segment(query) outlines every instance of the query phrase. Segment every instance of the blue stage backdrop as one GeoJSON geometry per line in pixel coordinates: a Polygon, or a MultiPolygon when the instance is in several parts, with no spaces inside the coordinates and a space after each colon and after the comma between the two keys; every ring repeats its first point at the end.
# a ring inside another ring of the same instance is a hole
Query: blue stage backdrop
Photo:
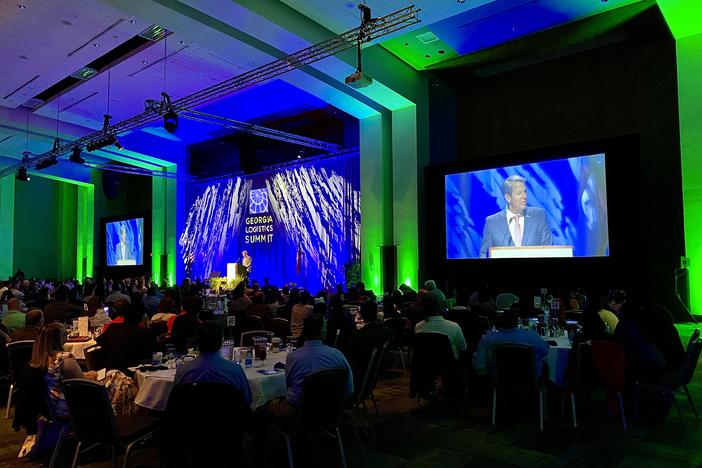
{"type": "Polygon", "coordinates": [[[264,276],[278,286],[294,283],[313,292],[346,283],[346,271],[358,263],[360,256],[360,221],[359,160],[358,153],[354,153],[286,167],[273,171],[226,179],[192,186],[187,193],[189,210],[185,227],[179,238],[181,257],[188,275],[193,278],[207,278],[214,275],[226,276],[226,263],[241,261],[241,251],[246,250],[253,259],[251,277],[262,283],[264,276]]]}
{"type": "Polygon", "coordinates": [[[106,223],[105,227],[106,239],[106,266],[143,265],[143,254],[144,218],[129,219],[106,223]]]}
{"type": "Polygon", "coordinates": [[[481,243],[486,217],[506,209],[506,204],[502,191],[502,185],[507,176],[518,175],[526,178],[527,206],[539,207],[545,210],[551,233],[552,245],[573,245],[573,256],[609,256],[605,162],[605,154],[598,154],[478,171],[445,175],[446,219],[446,250],[448,259],[480,258],[481,243]]]}

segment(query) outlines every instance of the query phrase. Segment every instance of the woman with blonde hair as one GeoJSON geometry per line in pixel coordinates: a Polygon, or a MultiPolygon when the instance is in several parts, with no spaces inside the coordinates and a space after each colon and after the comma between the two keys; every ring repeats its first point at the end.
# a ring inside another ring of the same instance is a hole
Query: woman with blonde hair
{"type": "Polygon", "coordinates": [[[61,384],[64,379],[79,378],[87,378],[95,380],[97,376],[95,371],[83,372],[72,354],[64,351],[63,347],[67,338],[67,333],[62,323],[50,323],[42,327],[35,341],[30,362],[31,367],[45,370],[44,380],[48,388],[49,404],[54,415],[60,419],[68,418],[69,414],[61,384]]]}

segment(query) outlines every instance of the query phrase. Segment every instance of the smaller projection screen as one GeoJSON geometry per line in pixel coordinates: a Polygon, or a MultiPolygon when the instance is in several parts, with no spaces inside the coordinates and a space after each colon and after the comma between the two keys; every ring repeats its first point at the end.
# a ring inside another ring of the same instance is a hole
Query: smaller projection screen
{"type": "Polygon", "coordinates": [[[580,257],[609,257],[609,240],[605,162],[605,154],[593,154],[490,169],[445,175],[445,203],[446,259],[580,257]]]}
{"type": "Polygon", "coordinates": [[[144,237],[144,218],[139,217],[110,222],[105,223],[105,239],[106,265],[110,267],[119,266],[126,266],[143,265],[144,237]]]}

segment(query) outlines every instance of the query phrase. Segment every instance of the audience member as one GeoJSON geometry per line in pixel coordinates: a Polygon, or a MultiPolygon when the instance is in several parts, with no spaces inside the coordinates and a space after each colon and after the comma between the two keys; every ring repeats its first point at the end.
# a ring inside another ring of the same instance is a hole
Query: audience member
{"type": "Polygon", "coordinates": [[[19,298],[12,298],[7,301],[7,306],[8,310],[7,314],[3,317],[2,322],[11,334],[16,330],[23,327],[25,324],[25,313],[23,312],[24,304],[19,298]]]}
{"type": "Polygon", "coordinates": [[[641,324],[641,310],[632,300],[624,300],[617,309],[619,313],[619,321],[612,337],[623,345],[628,361],[627,378],[631,381],[637,380],[649,382],[658,382],[662,379],[666,366],[665,358],[643,331],[641,324]]]}
{"type": "Polygon", "coordinates": [[[126,372],[128,367],[137,365],[151,356],[156,344],[154,339],[147,329],[139,326],[143,315],[143,309],[137,304],[126,304],[122,309],[124,323],[112,323],[107,330],[96,338],[96,342],[102,347],[107,363],[107,369],[118,369],[126,372]]]}
{"type": "Polygon", "coordinates": [[[101,328],[112,321],[108,313],[106,312],[101,299],[99,296],[94,296],[87,300],[87,315],[89,319],[89,326],[94,329],[101,328]]]}
{"type": "Polygon", "coordinates": [[[436,285],[434,280],[427,280],[424,285],[430,296],[437,302],[439,307],[446,307],[446,298],[444,294],[436,285]]]}
{"type": "Polygon", "coordinates": [[[666,372],[676,372],[680,370],[685,360],[685,350],[682,343],[677,329],[674,325],[672,316],[666,308],[657,304],[642,308],[640,321],[642,332],[646,337],[658,350],[662,355],[665,360],[665,368],[666,372]]]}
{"type": "Polygon", "coordinates": [[[347,369],[348,372],[346,386],[344,390],[345,397],[349,397],[353,392],[354,387],[352,370],[343,354],[337,349],[324,345],[322,341],[326,334],[326,319],[318,313],[307,317],[304,321],[302,333],[305,339],[304,346],[288,355],[286,361],[286,378],[287,396],[270,402],[268,406],[268,411],[275,416],[282,419],[289,419],[295,415],[303,390],[305,378],[309,375],[318,371],[335,368],[347,369]]]}
{"type": "Polygon", "coordinates": [[[55,290],[54,295],[55,302],[48,304],[44,310],[44,322],[47,323],[57,322],[66,323],[79,317],[83,310],[82,308],[69,303],[69,290],[67,286],[61,285],[55,290]]]}
{"type": "Polygon", "coordinates": [[[39,309],[35,308],[28,311],[25,316],[25,325],[22,327],[15,330],[10,337],[11,341],[36,340],[40,330],[43,325],[43,312],[39,309]]]}
{"type": "Polygon", "coordinates": [[[355,386],[358,388],[362,382],[372,352],[375,347],[380,352],[384,344],[391,341],[393,337],[391,330],[378,323],[378,308],[376,302],[366,302],[361,307],[360,313],[364,324],[362,328],[354,331],[349,336],[344,349],[344,353],[347,358],[353,372],[355,386]]]}
{"type": "Polygon", "coordinates": [[[461,328],[457,323],[449,321],[443,318],[440,313],[438,301],[432,297],[425,297],[422,301],[422,305],[426,319],[416,324],[415,334],[430,332],[446,335],[449,339],[455,358],[459,359],[461,352],[467,351],[467,344],[461,328]]]}
{"type": "Polygon", "coordinates": [[[241,366],[222,358],[219,353],[222,341],[222,329],[215,321],[209,321],[202,324],[195,333],[195,339],[200,355],[194,360],[186,363],[176,372],[174,385],[184,384],[194,382],[203,382],[222,383],[230,385],[240,392],[247,406],[251,406],[252,400],[251,390],[244,371],[241,366]]]}
{"type": "Polygon", "coordinates": [[[270,319],[274,317],[274,312],[270,305],[265,303],[265,294],[261,291],[257,291],[259,292],[254,293],[252,299],[252,303],[247,308],[247,315],[252,316],[252,315],[260,317],[264,322],[268,322],[270,319]]]}
{"type": "Polygon", "coordinates": [[[186,353],[188,346],[188,340],[194,338],[195,333],[200,324],[198,316],[203,307],[203,300],[198,296],[189,296],[183,299],[183,303],[184,313],[176,317],[173,323],[172,330],[172,342],[179,353],[186,353]]]}
{"type": "Polygon", "coordinates": [[[121,282],[115,282],[113,284],[111,293],[103,300],[107,304],[113,304],[120,300],[124,300],[130,303],[130,297],[122,292],[121,282]]]}
{"type": "Polygon", "coordinates": [[[154,286],[152,286],[147,289],[146,295],[143,299],[143,304],[148,310],[149,319],[150,318],[159,311],[159,307],[161,300],[157,295],[157,288],[154,286]]]}
{"type": "Polygon", "coordinates": [[[313,313],[313,306],[310,304],[311,300],[310,292],[306,291],[300,292],[300,302],[292,306],[291,313],[291,320],[290,318],[292,337],[297,338],[301,336],[304,320],[313,313]]]}
{"type": "Polygon", "coordinates": [[[486,334],[480,341],[473,357],[473,366],[477,374],[485,374],[489,372],[494,364],[493,349],[495,345],[502,344],[521,344],[531,346],[534,351],[535,368],[537,376],[541,375],[544,359],[548,353],[549,346],[534,330],[518,329],[518,314],[513,310],[505,310],[501,317],[501,329],[497,331],[486,334]]]}

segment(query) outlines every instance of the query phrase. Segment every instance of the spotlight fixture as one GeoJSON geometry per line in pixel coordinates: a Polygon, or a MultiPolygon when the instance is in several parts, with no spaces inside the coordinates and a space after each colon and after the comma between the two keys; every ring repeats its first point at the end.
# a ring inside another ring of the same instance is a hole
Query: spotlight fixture
{"type": "Polygon", "coordinates": [[[370,7],[362,3],[358,3],[358,9],[361,10],[362,16],[362,22],[361,24],[362,26],[370,22],[372,18],[372,13],[370,7]]]}
{"type": "Polygon", "coordinates": [[[123,146],[115,136],[115,140],[114,145],[118,150],[118,151],[122,151],[124,148],[123,146]]]}
{"type": "Polygon", "coordinates": [[[42,170],[52,166],[58,164],[58,160],[55,154],[50,157],[42,161],[38,162],[34,167],[38,170],[42,170]]]}
{"type": "Polygon", "coordinates": [[[30,180],[30,178],[27,174],[27,170],[26,167],[22,166],[17,171],[16,176],[16,180],[25,182],[30,180]]]}
{"type": "Polygon", "coordinates": [[[91,142],[86,145],[86,151],[91,152],[114,144],[118,141],[114,134],[107,134],[91,142]]]}
{"type": "Polygon", "coordinates": [[[72,151],[72,153],[69,159],[71,162],[79,164],[83,164],[85,163],[85,159],[81,157],[81,149],[79,146],[75,146],[72,151]]]}
{"type": "Polygon", "coordinates": [[[178,126],[178,116],[176,112],[170,111],[165,113],[163,117],[163,125],[165,130],[172,134],[176,133],[178,126]]]}

